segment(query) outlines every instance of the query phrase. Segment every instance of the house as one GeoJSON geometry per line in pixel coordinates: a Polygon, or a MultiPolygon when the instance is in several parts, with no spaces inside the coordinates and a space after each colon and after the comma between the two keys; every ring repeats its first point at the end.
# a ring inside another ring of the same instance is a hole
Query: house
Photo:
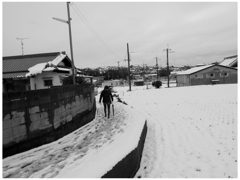
{"type": "Polygon", "coordinates": [[[144,80],[143,76],[139,75],[140,74],[137,74],[133,75],[133,80],[132,80],[134,85],[137,86],[143,86],[144,84],[144,80]]]}
{"type": "Polygon", "coordinates": [[[106,80],[108,81],[103,81],[102,83],[102,87],[107,86],[111,86],[115,87],[118,86],[123,85],[123,84],[122,80],[106,80]]]}
{"type": "MultiPolygon", "coordinates": [[[[23,91],[49,88],[51,86],[58,86],[62,85],[62,79],[67,76],[71,74],[72,70],[72,62],[64,52],[53,52],[51,53],[47,53],[27,55],[15,56],[7,57],[3,57],[3,92],[19,91],[23,91]]],[[[80,72],[78,69],[77,71],[78,75],[80,72]]]]}
{"type": "Polygon", "coordinates": [[[154,73],[150,74],[144,74],[144,80],[148,82],[152,82],[157,80],[157,74],[152,74],[154,73]]]}
{"type": "Polygon", "coordinates": [[[234,67],[237,68],[238,64],[238,59],[236,54],[235,56],[225,57],[224,60],[219,64],[221,65],[230,67],[234,67]]]}
{"type": "Polygon", "coordinates": [[[94,77],[93,78],[95,87],[96,86],[101,86],[101,85],[104,80],[104,76],[96,76],[94,77]]]}
{"type": "Polygon", "coordinates": [[[226,84],[237,83],[237,69],[230,67],[219,65],[208,65],[204,66],[201,66],[189,69],[185,71],[179,72],[176,75],[176,82],[178,87],[181,86],[201,85],[206,85],[216,83],[222,84],[226,84]]]}

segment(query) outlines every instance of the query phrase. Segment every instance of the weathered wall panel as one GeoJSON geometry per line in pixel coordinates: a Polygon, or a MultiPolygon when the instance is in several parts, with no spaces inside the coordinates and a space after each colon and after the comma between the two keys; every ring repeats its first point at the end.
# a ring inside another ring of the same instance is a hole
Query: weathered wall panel
{"type": "Polygon", "coordinates": [[[13,93],[4,93],[3,98],[3,153],[5,157],[10,155],[57,139],[91,121],[95,117],[96,103],[95,105],[94,87],[89,85],[79,85],[75,86],[69,86],[47,89],[13,93]],[[9,153],[10,148],[12,153],[9,153]]]}

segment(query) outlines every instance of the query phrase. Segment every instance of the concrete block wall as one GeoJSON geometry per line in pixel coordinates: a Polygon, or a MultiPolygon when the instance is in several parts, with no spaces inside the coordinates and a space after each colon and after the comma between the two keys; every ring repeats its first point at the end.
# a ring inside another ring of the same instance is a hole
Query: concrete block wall
{"type": "Polygon", "coordinates": [[[89,85],[79,85],[75,86],[64,86],[55,88],[22,92],[8,93],[3,93],[3,156],[5,157],[16,153],[21,152],[57,139],[78,128],[94,119],[95,115],[96,105],[94,91],[94,87],[89,85]]]}

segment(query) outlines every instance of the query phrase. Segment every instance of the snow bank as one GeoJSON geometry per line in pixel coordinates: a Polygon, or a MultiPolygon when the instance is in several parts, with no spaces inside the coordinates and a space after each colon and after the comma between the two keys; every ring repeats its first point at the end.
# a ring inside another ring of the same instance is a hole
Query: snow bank
{"type": "MultiPolygon", "coordinates": [[[[108,143],[103,146],[105,147],[98,151],[91,150],[81,161],[67,165],[56,177],[65,178],[70,178],[68,177],[74,178],[78,177],[79,178],[87,178],[94,177],[98,178],[102,176],[110,170],[130,152],[136,148],[138,144],[140,136],[144,126],[145,119],[140,117],[134,113],[128,114],[127,122],[125,120],[125,128],[121,130],[124,131],[122,134],[118,134],[111,143],[108,143]]],[[[115,102],[115,108],[119,110],[120,106],[123,106],[115,102]]],[[[124,109],[128,109],[130,107],[124,107],[124,109]]],[[[132,112],[130,109],[128,112],[132,112]]]]}
{"type": "Polygon", "coordinates": [[[33,178],[51,178],[55,177],[60,178],[86,177],[96,178],[101,177],[109,171],[120,161],[138,146],[139,139],[145,122],[144,118],[140,117],[129,107],[120,103],[115,102],[115,115],[110,117],[109,119],[104,117],[103,112],[103,105],[96,104],[98,108],[96,116],[94,120],[70,134],[52,143],[44,145],[26,152],[3,159],[3,177],[20,178],[28,177],[33,178]]]}

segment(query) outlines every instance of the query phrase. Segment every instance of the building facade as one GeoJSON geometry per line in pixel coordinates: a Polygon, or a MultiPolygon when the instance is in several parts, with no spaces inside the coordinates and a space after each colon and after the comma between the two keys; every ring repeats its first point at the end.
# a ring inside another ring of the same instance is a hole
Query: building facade
{"type": "MultiPolygon", "coordinates": [[[[15,56],[7,57],[3,57],[3,92],[12,92],[33,90],[40,89],[46,89],[52,86],[62,86],[62,79],[67,76],[71,75],[72,69],[72,62],[64,52],[54,52],[52,53],[47,53],[27,55],[15,56]]],[[[77,70],[76,74],[80,74],[80,70],[77,70]]]]}
{"type": "Polygon", "coordinates": [[[213,83],[222,84],[228,84],[237,83],[237,70],[238,69],[220,65],[208,65],[206,66],[197,67],[181,72],[177,73],[176,78],[176,82],[178,87],[183,86],[202,85],[215,84],[213,83]]]}

